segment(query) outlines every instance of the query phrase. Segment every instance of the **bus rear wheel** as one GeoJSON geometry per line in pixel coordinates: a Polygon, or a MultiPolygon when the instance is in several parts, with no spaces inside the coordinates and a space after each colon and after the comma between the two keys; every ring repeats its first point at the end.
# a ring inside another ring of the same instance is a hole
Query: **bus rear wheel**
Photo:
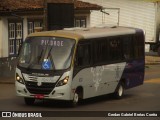
{"type": "Polygon", "coordinates": [[[117,99],[121,99],[123,97],[124,91],[124,85],[121,83],[120,82],[114,94],[114,97],[117,99]]]}
{"type": "Polygon", "coordinates": [[[25,104],[28,105],[33,105],[35,101],[35,99],[33,98],[24,98],[25,104]]]}

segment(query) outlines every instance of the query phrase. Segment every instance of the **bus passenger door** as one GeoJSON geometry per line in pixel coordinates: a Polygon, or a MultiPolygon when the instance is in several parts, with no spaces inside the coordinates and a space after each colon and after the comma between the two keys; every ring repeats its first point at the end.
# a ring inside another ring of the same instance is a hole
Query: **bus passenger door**
{"type": "Polygon", "coordinates": [[[90,41],[85,41],[78,43],[75,59],[74,64],[74,76],[72,86],[72,88],[82,87],[83,89],[83,97],[86,98],[94,96],[93,89],[92,91],[93,87],[92,82],[93,82],[92,80],[93,76],[91,72],[91,46],[90,41]]]}

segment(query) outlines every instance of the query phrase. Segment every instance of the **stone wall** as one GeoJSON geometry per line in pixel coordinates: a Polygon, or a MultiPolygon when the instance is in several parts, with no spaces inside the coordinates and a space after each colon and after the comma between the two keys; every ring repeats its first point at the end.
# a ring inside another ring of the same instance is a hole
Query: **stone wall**
{"type": "Polygon", "coordinates": [[[8,57],[6,58],[0,58],[0,77],[13,77],[15,73],[15,69],[16,67],[17,61],[16,57],[8,57]]]}

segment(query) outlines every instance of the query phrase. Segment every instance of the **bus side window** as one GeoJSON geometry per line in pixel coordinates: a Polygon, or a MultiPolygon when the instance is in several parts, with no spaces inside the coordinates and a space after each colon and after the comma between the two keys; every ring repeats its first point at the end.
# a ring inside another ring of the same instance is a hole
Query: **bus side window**
{"type": "Polygon", "coordinates": [[[94,48],[93,53],[94,55],[93,56],[94,60],[93,58],[94,62],[95,65],[100,64],[104,64],[108,62],[109,60],[109,55],[108,51],[109,53],[108,47],[108,43],[106,39],[108,38],[98,38],[100,39],[96,39],[94,42],[94,48]]]}
{"type": "Polygon", "coordinates": [[[144,40],[143,42],[144,38],[143,34],[136,34],[134,37],[134,57],[138,59],[140,58],[144,58],[144,40]]]}
{"type": "Polygon", "coordinates": [[[76,58],[76,65],[79,66],[86,66],[90,65],[90,62],[91,58],[90,60],[91,56],[91,52],[90,48],[91,50],[90,44],[80,44],[82,45],[78,45],[77,53],[76,58]]]}
{"type": "Polygon", "coordinates": [[[122,42],[119,37],[111,37],[109,40],[110,54],[110,59],[111,61],[122,60],[124,59],[122,48],[122,42]]]}
{"type": "Polygon", "coordinates": [[[129,60],[133,58],[134,54],[133,49],[134,51],[133,45],[134,47],[133,42],[133,36],[124,36],[122,37],[123,41],[123,48],[124,56],[125,60],[129,60]]]}

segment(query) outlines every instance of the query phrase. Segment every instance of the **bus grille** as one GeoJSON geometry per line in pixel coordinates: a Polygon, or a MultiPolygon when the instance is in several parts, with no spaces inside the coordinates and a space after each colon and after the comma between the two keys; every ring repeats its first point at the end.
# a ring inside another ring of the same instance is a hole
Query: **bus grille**
{"type": "Polygon", "coordinates": [[[37,81],[38,79],[38,77],[34,76],[29,76],[29,78],[28,76],[29,80],[33,81],[37,81]]]}
{"type": "Polygon", "coordinates": [[[37,85],[37,82],[25,81],[26,87],[29,92],[33,94],[50,94],[50,92],[54,89],[55,85],[55,83],[42,83],[42,85],[40,86],[37,85]]]}

